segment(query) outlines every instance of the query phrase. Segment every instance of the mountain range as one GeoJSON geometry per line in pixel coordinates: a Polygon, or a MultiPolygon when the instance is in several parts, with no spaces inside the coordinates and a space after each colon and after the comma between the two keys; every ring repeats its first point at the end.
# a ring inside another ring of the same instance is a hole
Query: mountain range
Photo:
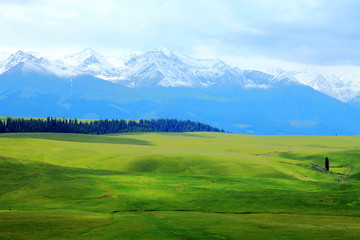
{"type": "Polygon", "coordinates": [[[0,116],[11,116],[91,118],[118,118],[127,119],[150,118],[175,118],[199,121],[237,133],[264,134],[290,134],[347,135],[360,134],[360,81],[357,77],[357,68],[351,69],[338,75],[328,72],[324,69],[307,69],[303,71],[284,71],[280,69],[272,69],[266,72],[247,70],[229,66],[220,60],[197,59],[175,53],[167,49],[157,49],[143,53],[134,53],[123,59],[121,64],[114,65],[104,56],[89,48],[78,53],[58,58],[41,57],[20,50],[0,60],[0,116]]]}

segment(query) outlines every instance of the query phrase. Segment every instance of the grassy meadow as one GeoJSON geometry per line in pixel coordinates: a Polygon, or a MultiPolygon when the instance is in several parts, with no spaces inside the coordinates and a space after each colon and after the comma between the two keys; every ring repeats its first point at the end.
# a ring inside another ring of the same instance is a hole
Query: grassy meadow
{"type": "Polygon", "coordinates": [[[103,135],[88,135],[53,133],[17,133],[0,135],[0,239],[360,239],[360,136],[259,136],[216,133],[142,133],[103,135]],[[311,164],[323,166],[326,155],[330,160],[330,173],[324,172],[311,164]]]}

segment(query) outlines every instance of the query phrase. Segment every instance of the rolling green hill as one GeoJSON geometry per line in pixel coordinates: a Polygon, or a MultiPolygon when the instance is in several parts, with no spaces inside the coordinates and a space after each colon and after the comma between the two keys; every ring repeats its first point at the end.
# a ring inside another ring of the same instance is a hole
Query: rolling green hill
{"type": "Polygon", "coordinates": [[[360,239],[360,137],[270,136],[257,136],[216,133],[139,133],[95,136],[91,135],[42,133],[0,134],[0,239],[360,239]],[[324,172],[313,164],[323,166],[326,155],[330,160],[330,173],[324,172]]]}

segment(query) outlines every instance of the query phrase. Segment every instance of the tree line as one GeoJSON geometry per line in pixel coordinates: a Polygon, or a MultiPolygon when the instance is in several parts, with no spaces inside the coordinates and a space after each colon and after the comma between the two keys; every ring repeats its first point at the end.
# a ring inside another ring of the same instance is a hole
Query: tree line
{"type": "Polygon", "coordinates": [[[131,120],[121,120],[115,119],[111,120],[107,119],[103,120],[96,120],[87,122],[79,121],[76,119],[66,119],[64,118],[60,119],[47,117],[46,119],[40,119],[8,118],[4,121],[0,120],[0,133],[31,132],[51,132],[68,133],[91,134],[107,134],[114,133],[137,132],[195,132],[199,131],[210,132],[224,132],[224,130],[205,124],[188,120],[166,119],[138,120],[139,121],[131,120]]]}

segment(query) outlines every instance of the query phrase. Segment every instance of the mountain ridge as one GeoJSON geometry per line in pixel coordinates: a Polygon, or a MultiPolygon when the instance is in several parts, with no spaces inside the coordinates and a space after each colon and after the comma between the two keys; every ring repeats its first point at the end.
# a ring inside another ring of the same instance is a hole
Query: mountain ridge
{"type": "Polygon", "coordinates": [[[253,134],[270,134],[351,135],[360,134],[360,107],[343,102],[322,93],[290,77],[280,77],[256,70],[244,70],[226,65],[224,62],[216,60],[199,60],[162,50],[156,50],[130,57],[125,63],[123,68],[117,68],[107,62],[105,58],[89,49],[72,56],[72,65],[61,60],[51,60],[19,52],[11,57],[12,61],[1,65],[3,70],[5,65],[11,67],[0,75],[0,115],[4,116],[88,118],[94,119],[107,118],[133,119],[174,118],[201,122],[236,133],[253,134]],[[111,80],[102,78],[106,73],[111,80]],[[115,77],[120,73],[121,79],[115,77]]]}
{"type": "Polygon", "coordinates": [[[128,87],[148,87],[157,85],[165,87],[210,87],[214,85],[240,85],[246,88],[267,88],[272,86],[276,81],[294,81],[309,86],[318,91],[344,102],[349,102],[360,97],[360,77],[357,77],[357,70],[360,74],[360,69],[351,69],[339,73],[335,75],[328,69],[307,68],[299,71],[286,71],[279,69],[272,69],[264,71],[241,69],[229,66],[221,60],[217,59],[198,59],[175,53],[165,48],[159,48],[143,53],[132,54],[128,59],[123,59],[123,66],[117,66],[111,63],[107,58],[90,48],[86,48],[79,52],[51,60],[45,57],[37,57],[32,54],[20,50],[0,62],[0,74],[14,66],[20,62],[33,63],[27,67],[38,68],[45,72],[59,76],[69,78],[85,74],[89,74],[95,77],[125,85],[128,87]],[[246,72],[248,76],[250,71],[260,74],[268,74],[272,76],[265,81],[259,83],[259,78],[251,78],[244,76],[246,72]],[[351,75],[352,70],[356,73],[351,75]]]}

